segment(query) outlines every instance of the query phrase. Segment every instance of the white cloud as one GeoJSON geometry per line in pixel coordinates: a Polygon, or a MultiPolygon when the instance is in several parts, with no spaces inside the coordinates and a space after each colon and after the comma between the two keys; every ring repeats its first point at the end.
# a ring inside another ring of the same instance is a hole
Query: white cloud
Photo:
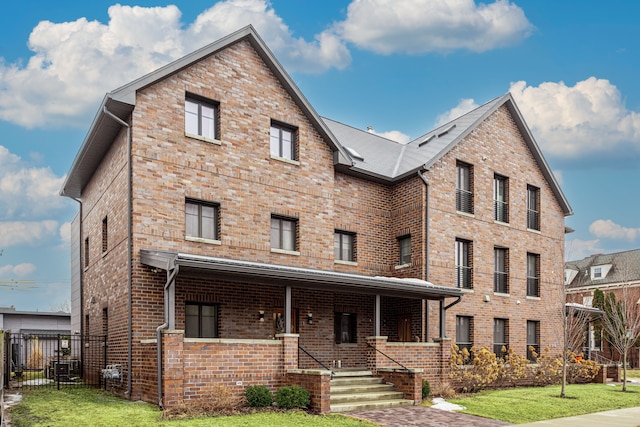
{"type": "Polygon", "coordinates": [[[593,240],[588,240],[572,239],[565,241],[565,261],[577,261],[594,254],[603,253],[607,252],[600,246],[600,240],[597,239],[593,240]]]}
{"type": "Polygon", "coordinates": [[[36,265],[29,263],[22,263],[17,265],[7,265],[0,267],[0,277],[12,276],[23,277],[27,276],[31,274],[36,270],[36,265]]]}
{"type": "Polygon", "coordinates": [[[589,230],[591,234],[598,238],[606,238],[620,240],[627,240],[632,241],[640,236],[640,228],[632,228],[624,227],[615,223],[611,220],[600,220],[595,221],[590,225],[589,230]]]}
{"type": "Polygon", "coordinates": [[[498,0],[489,4],[481,3],[477,6],[474,0],[355,0],[349,5],[346,20],[335,25],[335,31],[345,39],[362,48],[384,54],[399,53],[419,54],[434,51],[445,52],[457,49],[465,49],[476,52],[480,52],[517,43],[530,34],[532,27],[522,9],[506,0],[498,0]]]}
{"type": "Polygon", "coordinates": [[[55,234],[58,229],[58,223],[53,220],[43,220],[45,221],[31,222],[0,222],[0,247],[6,248],[7,247],[29,244],[30,245],[35,244],[44,239],[55,234]]]}
{"type": "Polygon", "coordinates": [[[384,132],[377,132],[373,129],[371,129],[367,131],[373,134],[402,144],[409,142],[410,138],[409,136],[405,134],[400,131],[395,130],[384,132]]]}
{"type": "Polygon", "coordinates": [[[0,119],[30,128],[37,127],[87,124],[84,115],[93,113],[96,105],[105,93],[122,85],[248,24],[252,23],[290,72],[298,70],[320,72],[333,67],[342,68],[349,64],[350,56],[346,47],[336,36],[328,32],[317,35],[312,43],[293,37],[290,31],[266,0],[226,0],[218,3],[198,16],[192,25],[184,29],[180,20],[182,12],[175,6],[145,8],[115,5],[108,9],[109,20],[107,24],[80,18],[73,22],[55,23],[43,20],[32,30],[28,45],[34,53],[23,67],[22,63],[5,64],[0,57],[0,119]]]}
{"type": "Polygon", "coordinates": [[[604,153],[623,153],[627,157],[630,148],[636,152],[640,151],[640,113],[627,110],[618,88],[607,80],[591,77],[579,82],[572,86],[568,86],[563,82],[545,82],[536,87],[527,85],[523,80],[511,84],[510,91],[514,97],[525,119],[545,152],[555,156],[567,158],[592,157],[604,153]]]}
{"type": "Polygon", "coordinates": [[[64,244],[69,244],[71,239],[71,223],[69,222],[64,222],[59,228],[59,233],[61,240],[64,244]]]}
{"type": "Polygon", "coordinates": [[[40,215],[49,215],[52,211],[65,206],[66,201],[57,195],[65,177],[58,177],[49,167],[43,168],[30,167],[14,154],[10,153],[6,147],[0,145],[0,198],[3,202],[0,206],[0,218],[30,218],[40,215]]]}
{"type": "Polygon", "coordinates": [[[465,114],[479,107],[473,99],[462,99],[458,105],[447,111],[441,114],[436,118],[435,127],[438,127],[460,117],[465,114]]]}

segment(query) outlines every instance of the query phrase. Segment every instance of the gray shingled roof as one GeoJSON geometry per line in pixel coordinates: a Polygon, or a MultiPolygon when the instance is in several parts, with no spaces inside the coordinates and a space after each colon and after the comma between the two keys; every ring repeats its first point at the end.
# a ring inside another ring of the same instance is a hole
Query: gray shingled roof
{"type": "Polygon", "coordinates": [[[569,261],[565,263],[565,269],[569,269],[579,272],[567,287],[569,289],[585,287],[595,287],[630,282],[640,281],[640,249],[608,254],[599,254],[593,255],[578,261],[569,261]],[[611,264],[612,266],[608,273],[604,278],[596,279],[592,279],[590,272],[592,267],[603,266],[611,264]]]}

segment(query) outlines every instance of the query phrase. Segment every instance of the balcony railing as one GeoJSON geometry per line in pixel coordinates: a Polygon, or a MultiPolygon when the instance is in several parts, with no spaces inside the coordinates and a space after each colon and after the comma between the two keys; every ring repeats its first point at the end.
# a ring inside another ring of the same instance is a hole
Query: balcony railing
{"type": "Polygon", "coordinates": [[[532,210],[528,210],[527,213],[527,228],[529,229],[536,230],[540,230],[540,214],[538,211],[532,210]]]}
{"type": "Polygon", "coordinates": [[[537,359],[538,356],[540,356],[540,348],[539,344],[528,344],[527,347],[527,360],[528,360],[532,363],[536,363],[537,359]],[[537,356],[535,357],[534,357],[533,353],[534,351],[537,356]]]}
{"type": "Polygon", "coordinates": [[[502,201],[494,200],[494,220],[505,223],[509,223],[508,212],[509,207],[507,202],[502,201]]]}
{"type": "Polygon", "coordinates": [[[509,293],[508,284],[508,274],[504,272],[494,272],[494,292],[507,294],[509,293]]]}
{"type": "Polygon", "coordinates": [[[507,343],[503,343],[497,344],[499,343],[494,343],[494,352],[498,358],[504,358],[508,351],[508,345],[507,343]]]}
{"type": "Polygon", "coordinates": [[[463,212],[473,214],[473,193],[467,190],[457,189],[456,192],[456,211],[463,212]]]}
{"type": "Polygon", "coordinates": [[[527,277],[527,296],[538,297],[539,297],[539,279],[536,277],[527,277]]]}
{"type": "Polygon", "coordinates": [[[458,288],[471,289],[472,287],[472,267],[462,266],[457,266],[457,280],[456,284],[458,288]]]}

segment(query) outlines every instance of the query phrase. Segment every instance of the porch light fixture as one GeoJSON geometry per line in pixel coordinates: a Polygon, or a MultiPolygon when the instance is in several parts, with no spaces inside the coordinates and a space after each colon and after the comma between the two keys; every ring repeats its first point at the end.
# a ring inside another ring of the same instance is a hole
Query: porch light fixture
{"type": "Polygon", "coordinates": [[[260,322],[264,322],[264,310],[260,310],[259,313],[259,320],[260,322]]]}
{"type": "Polygon", "coordinates": [[[310,311],[307,316],[307,318],[308,324],[312,324],[313,322],[313,315],[310,311]]]}

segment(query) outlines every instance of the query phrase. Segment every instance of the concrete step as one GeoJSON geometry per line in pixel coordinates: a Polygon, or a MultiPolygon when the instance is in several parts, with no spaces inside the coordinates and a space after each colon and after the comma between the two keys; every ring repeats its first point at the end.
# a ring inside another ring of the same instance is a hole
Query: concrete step
{"type": "Polygon", "coordinates": [[[357,368],[338,368],[333,370],[333,378],[350,377],[370,377],[373,375],[371,371],[365,369],[357,368]]]}
{"type": "Polygon", "coordinates": [[[354,393],[334,394],[332,393],[330,401],[331,405],[345,403],[350,403],[365,402],[376,401],[403,400],[403,394],[404,393],[392,390],[385,391],[362,393],[354,393]]]}
{"type": "Polygon", "coordinates": [[[384,382],[383,378],[368,376],[370,377],[350,377],[334,378],[330,381],[331,387],[338,386],[358,385],[367,384],[380,384],[384,382]]]}
{"type": "Polygon", "coordinates": [[[393,384],[381,383],[376,384],[361,384],[349,385],[331,386],[331,395],[340,394],[372,393],[373,392],[382,392],[394,390],[393,384]]]}
{"type": "Polygon", "coordinates": [[[383,400],[365,401],[354,403],[347,403],[331,404],[330,409],[332,413],[378,409],[413,405],[413,400],[397,399],[392,400],[383,400]]]}

